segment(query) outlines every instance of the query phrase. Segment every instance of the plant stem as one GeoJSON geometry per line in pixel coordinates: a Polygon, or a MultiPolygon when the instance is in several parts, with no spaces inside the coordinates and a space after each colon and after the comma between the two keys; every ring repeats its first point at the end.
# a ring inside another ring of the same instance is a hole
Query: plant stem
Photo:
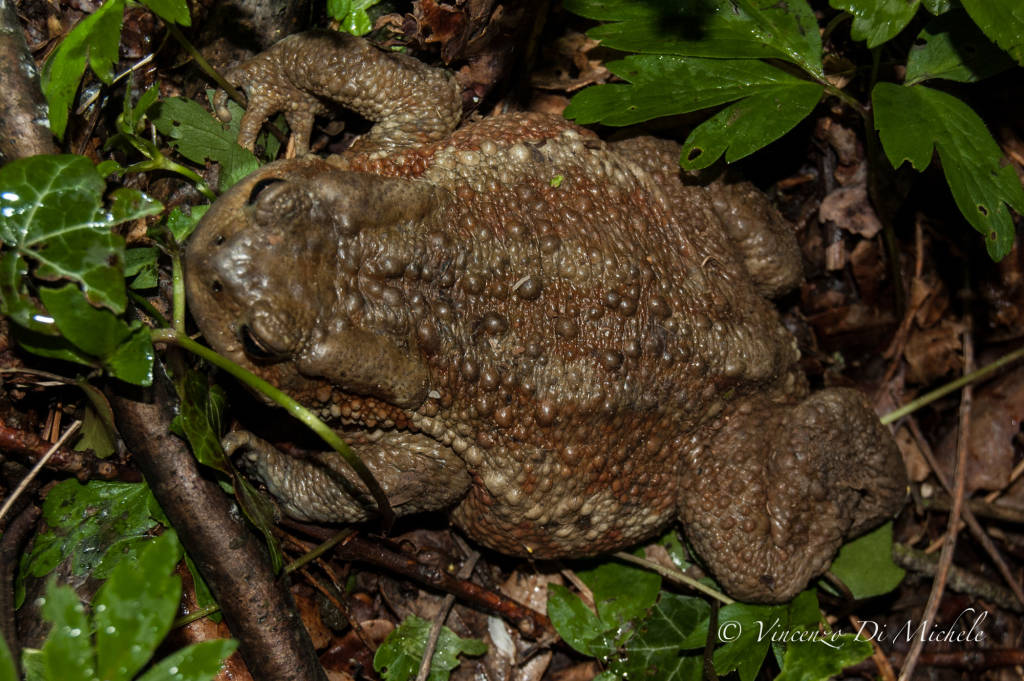
{"type": "Polygon", "coordinates": [[[889,424],[913,412],[970,383],[974,382],[991,374],[1004,366],[1024,357],[1024,346],[1001,357],[994,361],[960,378],[929,392],[894,410],[881,418],[882,424],[889,424]]]}
{"type": "Polygon", "coordinates": [[[389,530],[394,520],[394,513],[383,490],[367,467],[337,434],[311,411],[279,389],[237,364],[173,329],[154,329],[151,333],[153,342],[162,342],[176,345],[202,358],[233,376],[249,387],[265,395],[314,432],[327,444],[341,455],[357,474],[365,485],[377,504],[382,525],[389,530]]]}
{"type": "Polygon", "coordinates": [[[172,283],[173,307],[172,311],[173,325],[176,334],[183,337],[185,336],[185,293],[183,269],[180,251],[171,254],[172,268],[172,283]]]}

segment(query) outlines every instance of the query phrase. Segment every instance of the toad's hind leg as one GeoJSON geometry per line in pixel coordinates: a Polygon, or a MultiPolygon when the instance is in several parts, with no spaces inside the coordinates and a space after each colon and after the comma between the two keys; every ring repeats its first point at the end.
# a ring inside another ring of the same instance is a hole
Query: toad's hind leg
{"type": "MultiPolygon", "coordinates": [[[[224,448],[230,454],[242,450],[247,465],[279,501],[287,514],[296,519],[315,522],[358,522],[369,518],[376,505],[363,483],[336,452],[318,452],[307,458],[299,458],[282,453],[270,444],[246,431],[234,431],[224,439],[224,448]]],[[[463,461],[450,448],[420,434],[404,432],[377,432],[370,434],[356,433],[350,445],[380,484],[396,515],[446,508],[460,499],[469,487],[470,479],[463,461]]]]}
{"type": "MultiPolygon", "coordinates": [[[[240,145],[251,150],[261,125],[278,111],[284,113],[295,136],[296,155],[307,153],[314,114],[326,113],[322,100],[334,101],[375,123],[374,127],[356,143],[361,151],[385,150],[414,146],[444,138],[456,127],[462,112],[460,90],[453,77],[443,70],[428,66],[407,55],[385,52],[354,36],[331,31],[311,31],[287,37],[264,52],[227,72],[227,80],[246,91],[248,108],[242,120],[238,140],[240,145]]],[[[218,92],[215,101],[219,115],[228,117],[225,92],[218,92]]]]}
{"type": "Polygon", "coordinates": [[[680,513],[687,535],[716,578],[730,594],[747,601],[780,602],[792,598],[813,577],[824,571],[844,539],[860,534],[895,513],[903,502],[906,487],[904,469],[894,443],[860,394],[847,388],[819,391],[797,405],[777,405],[759,399],[741,404],[720,418],[697,442],[705,442],[686,452],[681,481],[680,513]]]}

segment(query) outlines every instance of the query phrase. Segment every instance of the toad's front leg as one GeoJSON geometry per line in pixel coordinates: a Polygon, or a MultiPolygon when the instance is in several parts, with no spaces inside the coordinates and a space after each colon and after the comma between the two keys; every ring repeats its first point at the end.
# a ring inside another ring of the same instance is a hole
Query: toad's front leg
{"type": "MultiPolygon", "coordinates": [[[[238,144],[251,150],[261,125],[275,113],[283,112],[294,135],[297,156],[306,153],[315,115],[327,113],[324,100],[337,102],[376,124],[356,143],[361,151],[385,150],[422,144],[444,138],[456,127],[461,115],[460,91],[453,77],[443,70],[428,66],[406,55],[385,52],[354,36],[328,31],[311,31],[287,37],[264,52],[227,72],[228,81],[244,90],[248,99],[248,108],[241,122],[238,144]]],[[[220,116],[226,116],[226,94],[219,91],[215,101],[220,116]]]]}
{"type": "MultiPolygon", "coordinates": [[[[375,505],[366,487],[341,456],[334,452],[320,452],[303,459],[284,454],[267,442],[246,431],[234,431],[224,438],[224,448],[230,455],[241,451],[248,466],[278,500],[288,515],[300,520],[315,522],[360,522],[370,517],[375,505]]],[[[470,486],[470,478],[464,463],[451,448],[421,434],[397,431],[376,431],[372,433],[359,431],[345,434],[352,448],[361,458],[382,488],[396,514],[400,516],[418,512],[447,508],[463,497],[470,486]]]]}

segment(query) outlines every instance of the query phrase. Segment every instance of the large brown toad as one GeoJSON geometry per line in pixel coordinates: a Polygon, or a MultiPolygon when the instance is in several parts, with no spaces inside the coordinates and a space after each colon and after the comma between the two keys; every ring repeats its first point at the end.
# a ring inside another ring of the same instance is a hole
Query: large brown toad
{"type": "MultiPolygon", "coordinates": [[[[644,137],[607,145],[590,132],[551,115],[511,113],[455,128],[461,110],[458,88],[446,73],[346,36],[314,32],[288,38],[231,74],[250,97],[239,140],[250,147],[265,117],[284,110],[303,150],[322,98],[339,101],[377,124],[348,151],[326,160],[309,156],[270,164],[243,180],[214,204],[190,240],[186,254],[188,302],[202,332],[215,348],[332,419],[377,477],[398,513],[453,507],[452,520],[480,543],[506,553],[544,558],[592,555],[637,543],[680,519],[693,546],[728,592],[742,600],[787,600],[826,567],[840,543],[894,514],[904,497],[904,472],[892,439],[859,393],[841,388],[809,393],[794,341],[765,297],[790,289],[800,278],[800,259],[792,233],[764,197],[747,185],[689,186],[680,180],[677,145],[644,137]]],[[[247,444],[254,469],[291,516],[316,521],[360,521],[372,506],[364,487],[337,457],[291,458],[251,437],[232,435],[229,445],[247,444]]]]}

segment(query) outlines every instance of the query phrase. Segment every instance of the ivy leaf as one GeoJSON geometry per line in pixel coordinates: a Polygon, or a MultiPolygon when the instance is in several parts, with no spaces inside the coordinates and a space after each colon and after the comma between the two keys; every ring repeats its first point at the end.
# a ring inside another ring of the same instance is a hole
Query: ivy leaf
{"type": "Polygon", "coordinates": [[[586,655],[593,656],[597,654],[591,647],[591,641],[597,639],[608,627],[584,603],[580,597],[565,587],[557,584],[548,584],[547,613],[556,631],[569,646],[586,655]]]}
{"type": "Polygon", "coordinates": [[[873,531],[842,546],[830,569],[848,587],[855,598],[860,599],[888,593],[897,587],[905,575],[905,570],[894,563],[892,559],[892,522],[888,522],[873,531]]]}
{"type": "Polygon", "coordinates": [[[1019,64],[1024,65],[1024,4],[1017,0],[961,0],[964,7],[973,20],[990,39],[1007,52],[1019,64]]]}
{"type": "Polygon", "coordinates": [[[949,11],[960,4],[952,0],[921,0],[921,3],[932,15],[939,16],[949,11]]]}
{"type": "Polygon", "coordinates": [[[152,381],[152,367],[155,355],[148,331],[137,319],[130,324],[108,310],[91,306],[83,297],[76,284],[68,284],[60,288],[40,288],[39,294],[64,338],[86,354],[98,359],[99,363],[114,377],[138,385],[149,385],[152,381]]]}
{"type": "Polygon", "coordinates": [[[812,11],[804,0],[781,3],[768,0],[709,0],[697,3],[681,3],[675,0],[639,3],[634,0],[565,0],[563,7],[588,18],[611,22],[587,31],[590,37],[600,40],[605,47],[641,53],[720,58],[775,58],[793,62],[815,76],[822,76],[820,33],[812,11]]]}
{"type": "Polygon", "coordinates": [[[157,263],[159,251],[156,247],[137,247],[126,250],[125,269],[124,273],[126,278],[134,278],[130,285],[131,289],[146,289],[155,287],[158,283],[157,268],[157,263]]]}
{"type": "Polygon", "coordinates": [[[1011,165],[1003,165],[1003,155],[979,116],[959,99],[945,93],[919,85],[904,87],[880,82],[871,93],[876,127],[887,156],[895,168],[907,161],[920,172],[929,165],[934,147],[938,152],[945,176],[957,205],[969,223],[984,236],[989,256],[998,261],[1010,251],[1014,237],[1014,225],[1007,206],[1024,215],[1024,190],[1011,165]]]}
{"type": "Polygon", "coordinates": [[[701,599],[663,592],[647,618],[638,623],[637,631],[620,651],[608,650],[609,673],[616,679],[647,679],[651,681],[700,681],[703,676],[702,657],[701,653],[686,654],[681,644],[700,622],[708,616],[709,606],[701,599]]]}
{"type": "Polygon", "coordinates": [[[62,139],[67,125],[68,112],[84,72],[87,58],[92,69],[101,81],[109,84],[113,76],[113,66],[117,62],[122,18],[126,0],[108,0],[93,13],[80,21],[64,39],[43,66],[41,77],[41,87],[49,105],[50,126],[57,138],[62,139]]]}
{"type": "Polygon", "coordinates": [[[920,0],[830,0],[830,4],[833,8],[846,11],[854,16],[850,34],[854,40],[867,41],[867,48],[873,48],[893,38],[906,27],[917,11],[920,0]]]}
{"type": "MultiPolygon", "coordinates": [[[[409,616],[391,632],[377,650],[374,656],[374,669],[387,681],[402,681],[415,678],[421,660],[426,648],[426,641],[431,623],[416,616],[409,616]]],[[[459,637],[447,627],[442,627],[441,632],[431,663],[428,681],[447,681],[452,670],[459,665],[458,657],[460,653],[472,656],[482,655],[487,649],[486,643],[477,639],[464,639],[459,637]]]]}
{"type": "Polygon", "coordinates": [[[990,41],[961,10],[945,14],[930,21],[918,35],[909,53],[905,84],[912,85],[933,78],[939,78],[961,82],[975,82],[1013,67],[1014,63],[1003,50],[990,41]]]}
{"type": "Polygon", "coordinates": [[[871,656],[872,647],[870,642],[851,634],[822,636],[819,640],[805,641],[794,641],[788,644],[783,658],[781,674],[774,681],[827,681],[837,676],[847,667],[854,665],[871,656]]]}
{"type": "Polygon", "coordinates": [[[173,148],[194,163],[204,164],[208,161],[219,162],[222,167],[220,187],[226,189],[256,169],[260,165],[254,154],[236,144],[240,116],[233,116],[233,125],[225,126],[198,103],[189,99],[176,97],[162,100],[153,107],[152,121],[159,132],[166,137],[173,148]]]}
{"type": "MultiPolygon", "coordinates": [[[[124,239],[110,230],[119,222],[155,212],[159,204],[131,190],[115,196],[116,212],[102,210],[101,203],[105,183],[91,162],[85,157],[69,155],[31,157],[14,161],[0,169],[0,239],[23,259],[36,261],[35,277],[46,280],[70,279],[80,284],[91,303],[103,306],[118,314],[124,311],[126,300],[123,277],[124,239]]],[[[25,272],[24,263],[13,258],[3,264],[3,284],[5,292],[10,292],[13,272],[25,272]]]]}

